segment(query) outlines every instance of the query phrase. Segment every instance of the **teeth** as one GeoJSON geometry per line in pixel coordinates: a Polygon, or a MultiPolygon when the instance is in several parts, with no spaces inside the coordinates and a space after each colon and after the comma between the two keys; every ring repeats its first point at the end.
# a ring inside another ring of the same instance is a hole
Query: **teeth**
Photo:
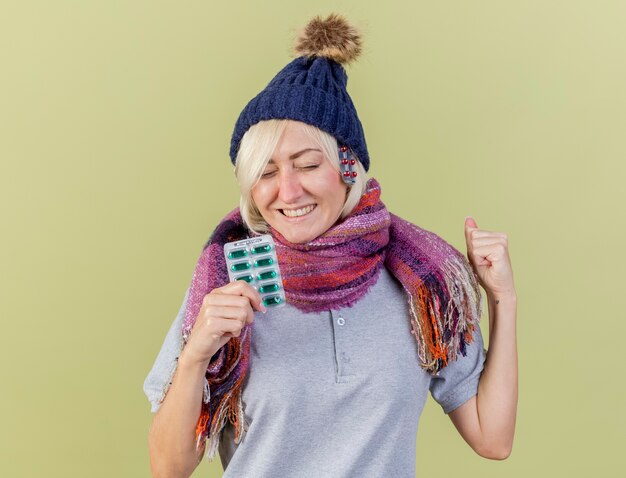
{"type": "Polygon", "coordinates": [[[309,213],[310,212],[317,206],[315,205],[311,205],[304,208],[293,210],[284,209],[282,210],[285,215],[289,217],[297,217],[302,216],[309,213]]]}

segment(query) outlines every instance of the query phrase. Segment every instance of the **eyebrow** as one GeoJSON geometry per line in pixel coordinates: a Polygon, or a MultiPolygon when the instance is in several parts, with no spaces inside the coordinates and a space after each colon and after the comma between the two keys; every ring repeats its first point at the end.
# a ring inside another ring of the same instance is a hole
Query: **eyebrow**
{"type": "MultiPolygon", "coordinates": [[[[293,160],[296,159],[305,153],[310,151],[314,151],[321,152],[321,150],[316,148],[307,148],[292,154],[289,156],[289,160],[293,160]]],[[[275,163],[273,159],[271,158],[270,157],[269,163],[273,164],[275,163]]]]}

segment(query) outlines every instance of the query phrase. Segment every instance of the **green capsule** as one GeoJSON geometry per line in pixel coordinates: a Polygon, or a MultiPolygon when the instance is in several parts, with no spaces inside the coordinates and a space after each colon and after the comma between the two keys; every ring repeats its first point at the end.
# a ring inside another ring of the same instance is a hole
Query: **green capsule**
{"type": "Polygon", "coordinates": [[[269,296],[271,297],[266,297],[263,301],[264,305],[268,306],[272,306],[279,305],[282,301],[281,297],[279,296],[269,296]]]}
{"type": "Polygon", "coordinates": [[[236,263],[231,266],[231,270],[236,271],[240,271],[249,269],[251,266],[250,262],[245,261],[247,262],[242,262],[236,263]]]}
{"type": "Polygon", "coordinates": [[[273,259],[270,257],[261,259],[255,261],[255,267],[262,267],[269,266],[273,264],[273,259]]]}
{"type": "Polygon", "coordinates": [[[243,280],[249,283],[251,283],[254,279],[252,275],[244,275],[237,277],[236,280],[243,280]]]}
{"type": "Polygon", "coordinates": [[[279,290],[279,285],[276,283],[271,283],[262,286],[259,288],[259,292],[262,293],[268,293],[275,292],[279,290]]]}
{"type": "Polygon", "coordinates": [[[253,254],[257,254],[269,252],[271,250],[271,246],[268,244],[264,244],[266,245],[262,245],[254,247],[251,250],[253,254]]]}
{"type": "Polygon", "coordinates": [[[259,281],[264,280],[276,278],[277,276],[276,272],[272,270],[268,271],[266,271],[260,274],[258,274],[257,278],[259,281]]]}
{"type": "Polygon", "coordinates": [[[238,249],[236,250],[231,250],[227,256],[231,259],[236,259],[241,258],[247,256],[248,253],[246,249],[238,249]]]}

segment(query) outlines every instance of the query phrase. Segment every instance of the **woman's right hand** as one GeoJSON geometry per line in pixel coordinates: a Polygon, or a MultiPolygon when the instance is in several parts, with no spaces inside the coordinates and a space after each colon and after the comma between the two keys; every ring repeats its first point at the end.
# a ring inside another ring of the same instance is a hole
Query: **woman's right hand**
{"type": "Polygon", "coordinates": [[[244,326],[252,323],[254,318],[254,310],[265,311],[259,292],[249,284],[243,281],[236,281],[215,289],[205,295],[190,334],[178,360],[177,368],[163,401],[154,418],[149,436],[151,465],[154,476],[190,476],[201,460],[203,450],[196,447],[195,430],[202,407],[207,368],[212,356],[233,337],[239,337],[244,326]]]}
{"type": "Polygon", "coordinates": [[[216,288],[204,296],[202,305],[197,317],[189,338],[183,350],[184,355],[186,360],[208,364],[212,356],[233,337],[239,337],[243,327],[254,322],[254,309],[264,313],[266,312],[258,291],[245,281],[240,280],[229,283],[222,287],[216,288]]]}

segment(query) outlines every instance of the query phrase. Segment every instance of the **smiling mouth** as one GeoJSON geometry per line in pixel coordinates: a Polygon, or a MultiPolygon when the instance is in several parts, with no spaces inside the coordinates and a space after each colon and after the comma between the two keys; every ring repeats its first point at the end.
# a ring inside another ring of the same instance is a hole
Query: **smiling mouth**
{"type": "Polygon", "coordinates": [[[304,216],[308,214],[316,208],[317,204],[312,204],[305,207],[296,209],[278,209],[284,216],[292,218],[293,217],[300,217],[304,216]]]}

